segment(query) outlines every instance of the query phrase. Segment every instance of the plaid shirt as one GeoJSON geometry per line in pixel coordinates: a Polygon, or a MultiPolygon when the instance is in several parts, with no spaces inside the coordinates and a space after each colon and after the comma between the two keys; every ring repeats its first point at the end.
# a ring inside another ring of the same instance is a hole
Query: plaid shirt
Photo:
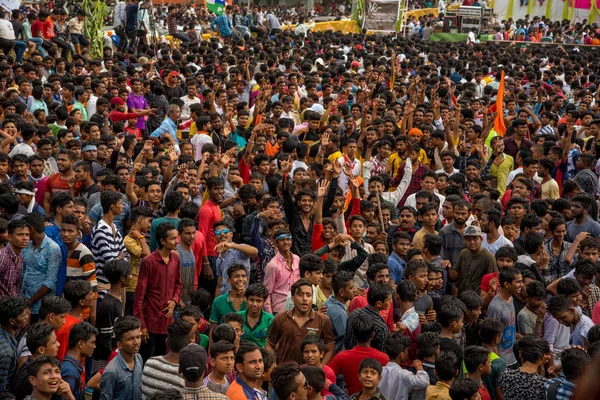
{"type": "Polygon", "coordinates": [[[442,259],[449,260],[452,266],[454,266],[456,262],[457,258],[459,254],[465,247],[462,235],[457,231],[455,227],[453,222],[450,224],[445,226],[440,230],[439,234],[442,241],[442,247],[440,255],[442,259]]]}
{"type": "Polygon", "coordinates": [[[233,32],[232,29],[232,25],[231,21],[226,14],[214,18],[210,25],[212,29],[218,28],[219,34],[223,37],[227,37],[231,36],[233,32]]]}
{"type": "Polygon", "coordinates": [[[561,373],[558,377],[551,379],[547,380],[545,384],[543,385],[547,395],[550,386],[556,382],[560,382],[556,390],[555,400],[568,400],[572,398],[575,392],[576,386],[572,383],[568,382],[565,376],[561,373]]]}
{"type": "MultiPolygon", "coordinates": [[[[428,171],[429,171],[429,167],[421,163],[416,170],[413,168],[412,178],[410,183],[404,195],[401,199],[397,206],[399,207],[403,207],[405,203],[407,198],[412,194],[416,193],[421,190],[421,183],[423,175],[428,171]]],[[[400,183],[404,174],[405,163],[399,169],[397,174],[390,183],[390,186],[397,187],[400,183]]]]}
{"type": "Polygon", "coordinates": [[[183,8],[180,11],[176,12],[170,12],[167,17],[168,33],[171,35],[177,33],[178,33],[178,21],[183,15],[186,10],[187,9],[183,8]]]}
{"type": "Polygon", "coordinates": [[[4,248],[0,249],[0,299],[11,296],[16,297],[21,297],[22,279],[22,273],[24,264],[22,256],[15,253],[11,244],[7,244],[4,248]]]}
{"type": "Polygon", "coordinates": [[[222,394],[214,392],[209,389],[205,386],[198,388],[182,388],[181,393],[183,400],[228,400],[228,397],[222,394]]]}
{"type": "Polygon", "coordinates": [[[595,304],[600,300],[600,288],[592,282],[589,286],[590,293],[587,299],[587,304],[582,304],[582,310],[585,315],[591,318],[593,309],[595,304]]]}
{"type": "Polygon", "coordinates": [[[16,352],[17,348],[17,342],[14,337],[4,330],[0,328],[0,393],[8,390],[12,381],[12,378],[16,370],[17,364],[17,356],[16,352]]]}

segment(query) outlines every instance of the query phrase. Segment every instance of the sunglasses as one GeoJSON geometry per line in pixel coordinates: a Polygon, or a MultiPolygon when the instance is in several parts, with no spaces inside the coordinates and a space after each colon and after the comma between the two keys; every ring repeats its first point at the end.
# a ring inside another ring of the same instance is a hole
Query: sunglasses
{"type": "Polygon", "coordinates": [[[228,234],[230,232],[229,229],[226,228],[222,230],[215,230],[215,235],[228,234]]]}

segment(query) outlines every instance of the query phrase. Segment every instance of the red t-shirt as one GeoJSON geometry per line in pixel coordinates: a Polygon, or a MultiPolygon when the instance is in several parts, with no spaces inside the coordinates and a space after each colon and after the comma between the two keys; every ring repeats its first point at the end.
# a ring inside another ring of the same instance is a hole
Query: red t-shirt
{"type": "Polygon", "coordinates": [[[248,184],[250,179],[251,171],[251,166],[247,165],[244,158],[243,158],[239,161],[238,166],[238,168],[240,172],[240,176],[243,180],[244,184],[248,184]]]}
{"type": "Polygon", "coordinates": [[[60,344],[56,358],[57,357],[61,362],[66,354],[67,354],[69,346],[69,336],[71,328],[76,324],[83,321],[79,319],[70,315],[66,315],[65,323],[56,333],[57,340],[60,344]]]}
{"type": "MultiPolygon", "coordinates": [[[[70,188],[67,180],[61,179],[60,173],[57,173],[47,178],[44,192],[49,192],[53,196],[61,192],[69,192],[70,188]]],[[[82,189],[83,183],[78,181],[75,185],[75,192],[77,193],[82,189]]]]}
{"type": "Polygon", "coordinates": [[[357,393],[361,390],[361,384],[359,380],[359,366],[362,360],[369,358],[373,358],[380,362],[382,366],[386,366],[389,362],[389,358],[386,354],[371,347],[357,346],[356,346],[350,350],[346,350],[339,353],[330,361],[328,365],[336,375],[341,374],[344,376],[344,381],[349,395],[357,393]]]}
{"type": "Polygon", "coordinates": [[[201,207],[198,214],[198,229],[206,238],[206,244],[207,248],[206,250],[207,256],[218,256],[218,255],[214,248],[216,245],[216,240],[213,227],[213,224],[221,220],[221,211],[218,205],[214,204],[209,198],[201,207]]]}
{"type": "Polygon", "coordinates": [[[38,19],[31,25],[32,36],[35,37],[39,37],[40,32],[43,30],[43,22],[38,19]]]}

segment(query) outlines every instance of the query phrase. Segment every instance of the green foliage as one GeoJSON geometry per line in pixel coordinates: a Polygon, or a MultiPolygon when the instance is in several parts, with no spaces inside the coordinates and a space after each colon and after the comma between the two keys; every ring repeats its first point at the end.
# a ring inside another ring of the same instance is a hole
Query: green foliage
{"type": "Polygon", "coordinates": [[[105,16],[110,11],[105,3],[97,0],[83,0],[82,7],[86,14],[86,17],[84,23],[84,35],[90,42],[90,57],[93,59],[103,59],[103,44],[104,34],[103,29],[105,16]]]}

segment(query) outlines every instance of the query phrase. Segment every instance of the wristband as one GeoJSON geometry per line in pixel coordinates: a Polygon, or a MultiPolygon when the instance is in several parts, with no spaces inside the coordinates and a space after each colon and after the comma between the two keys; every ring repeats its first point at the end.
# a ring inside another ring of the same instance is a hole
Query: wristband
{"type": "Polygon", "coordinates": [[[135,179],[129,179],[129,182],[134,183],[135,181],[135,179]]]}

